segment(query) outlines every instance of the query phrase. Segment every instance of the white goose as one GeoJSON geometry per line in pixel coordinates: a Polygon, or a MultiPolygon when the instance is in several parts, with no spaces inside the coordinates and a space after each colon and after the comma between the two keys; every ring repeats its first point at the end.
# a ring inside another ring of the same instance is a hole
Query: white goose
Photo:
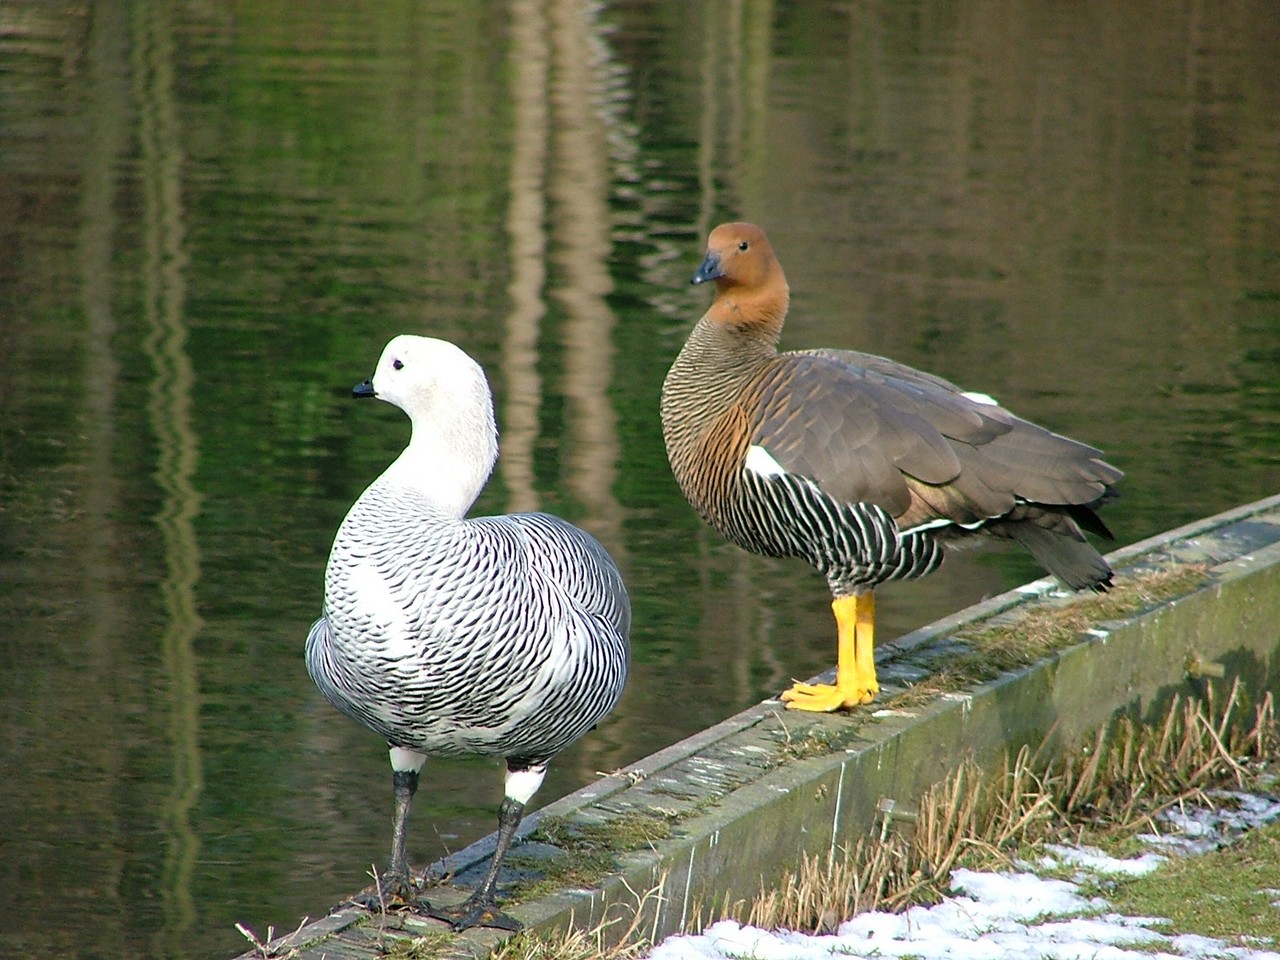
{"type": "Polygon", "coordinates": [[[382,890],[410,903],[416,891],[406,859],[406,820],[422,766],[429,755],[492,755],[506,760],[505,796],[500,808],[498,845],[483,883],[457,908],[418,907],[460,929],[481,924],[518,930],[520,924],[496,908],[497,874],[529,800],[541,785],[548,761],[607,715],[621,696],[628,668],[630,607],[620,572],[596,539],[564,520],[540,512],[465,519],[497,460],[497,436],[489,387],[481,367],[454,344],[408,334],[394,338],[385,348],[374,375],[353,390],[355,397],[376,397],[400,407],[412,421],[408,447],[356,501],[338,531],[326,569],[324,614],[312,627],[305,646],[308,672],[332,705],[386,738],[390,747],[395,811],[391,856],[382,890]]]}

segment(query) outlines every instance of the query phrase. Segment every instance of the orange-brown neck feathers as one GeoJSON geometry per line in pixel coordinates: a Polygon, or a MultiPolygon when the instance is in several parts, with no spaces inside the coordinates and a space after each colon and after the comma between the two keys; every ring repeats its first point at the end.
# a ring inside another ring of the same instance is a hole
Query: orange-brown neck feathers
{"type": "Polygon", "coordinates": [[[715,228],[709,236],[706,256],[692,279],[694,284],[713,280],[716,285],[716,298],[707,313],[708,319],[744,332],[759,332],[776,339],[781,330],[789,302],[789,288],[784,274],[763,231],[752,223],[725,223],[715,228]]]}

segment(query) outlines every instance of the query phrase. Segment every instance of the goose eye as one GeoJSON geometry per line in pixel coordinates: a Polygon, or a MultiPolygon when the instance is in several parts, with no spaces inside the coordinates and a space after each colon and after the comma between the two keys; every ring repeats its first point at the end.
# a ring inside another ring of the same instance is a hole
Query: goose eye
{"type": "Polygon", "coordinates": [[[745,251],[749,249],[749,245],[747,241],[741,241],[738,246],[739,251],[745,251]]]}
{"type": "Polygon", "coordinates": [[[398,370],[402,369],[404,365],[402,361],[398,359],[395,359],[392,365],[394,370],[398,370]]]}

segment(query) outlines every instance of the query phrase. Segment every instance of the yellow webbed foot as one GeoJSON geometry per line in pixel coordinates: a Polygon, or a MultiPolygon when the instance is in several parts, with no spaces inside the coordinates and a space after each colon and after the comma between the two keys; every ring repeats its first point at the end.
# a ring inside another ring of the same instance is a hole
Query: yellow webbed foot
{"type": "Polygon", "coordinates": [[[827,712],[860,706],[872,702],[879,691],[873,649],[875,607],[873,593],[835,598],[832,605],[838,628],[838,660],[835,684],[812,684],[796,682],[780,696],[788,709],[827,712]]]}
{"type": "Polygon", "coordinates": [[[853,685],[846,687],[830,684],[811,684],[798,682],[782,693],[780,699],[786,703],[787,709],[815,712],[829,712],[864,705],[873,701],[880,688],[873,678],[869,684],[853,685]]]}

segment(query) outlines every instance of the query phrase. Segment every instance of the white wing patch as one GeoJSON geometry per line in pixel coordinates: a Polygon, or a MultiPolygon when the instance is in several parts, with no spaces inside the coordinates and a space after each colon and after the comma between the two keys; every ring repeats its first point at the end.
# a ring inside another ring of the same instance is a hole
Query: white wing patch
{"type": "Polygon", "coordinates": [[[983,526],[986,520],[980,520],[970,523],[961,523],[945,518],[936,518],[899,531],[900,537],[939,528],[953,526],[968,530],[976,530],[983,526]]]}
{"type": "Polygon", "coordinates": [[[953,521],[943,518],[939,518],[924,522],[914,526],[899,531],[899,536],[905,536],[929,530],[951,525],[953,521]]]}
{"type": "Polygon", "coordinates": [[[987,394],[979,392],[974,392],[964,391],[961,395],[975,403],[983,405],[999,406],[998,401],[987,394]]]}
{"type": "Polygon", "coordinates": [[[776,461],[770,453],[761,446],[752,444],[748,449],[744,465],[746,469],[760,476],[768,477],[786,475],[787,471],[776,461]]]}
{"type": "Polygon", "coordinates": [[[353,595],[359,598],[359,614],[368,620],[381,638],[381,654],[391,659],[402,659],[416,656],[420,650],[420,641],[412,634],[410,618],[400,599],[396,596],[372,560],[358,561],[349,574],[346,586],[353,595]]]}

